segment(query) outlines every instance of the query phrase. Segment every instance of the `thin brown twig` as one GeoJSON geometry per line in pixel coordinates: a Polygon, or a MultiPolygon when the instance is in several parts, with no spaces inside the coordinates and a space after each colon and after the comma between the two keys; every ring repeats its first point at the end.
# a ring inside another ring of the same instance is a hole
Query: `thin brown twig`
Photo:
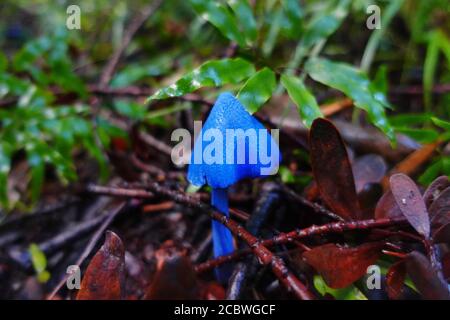
{"type": "MultiPolygon", "coordinates": [[[[80,267],[89,255],[92,251],[108,226],[112,223],[115,218],[122,210],[126,204],[126,201],[123,201],[114,206],[114,207],[107,215],[104,221],[91,238],[89,242],[78,259],[75,264],[80,267]]],[[[47,300],[52,300],[66,282],[69,276],[70,275],[66,275],[57,285],[46,299],[47,300]]]]}
{"type": "Polygon", "coordinates": [[[283,191],[285,193],[293,199],[298,202],[313,209],[315,212],[333,219],[333,220],[340,221],[344,221],[344,219],[338,215],[334,213],[317,203],[312,202],[294,192],[294,191],[283,185],[281,188],[283,191]]]}
{"type": "MultiPolygon", "coordinates": [[[[268,248],[275,245],[290,243],[302,238],[331,233],[341,233],[346,231],[359,230],[363,230],[384,227],[389,227],[398,224],[408,223],[406,219],[402,217],[398,218],[394,218],[374,219],[355,221],[335,222],[319,226],[314,225],[304,229],[299,229],[286,233],[281,233],[270,239],[265,240],[260,243],[268,248]]],[[[251,252],[247,249],[243,249],[232,253],[228,255],[209,260],[196,266],[196,272],[201,273],[227,262],[239,259],[251,252]]]]}
{"type": "MultiPolygon", "coordinates": [[[[258,260],[262,265],[269,266],[280,281],[288,290],[293,292],[299,299],[306,300],[310,300],[316,298],[308,289],[292,272],[287,269],[283,260],[279,257],[275,255],[269,250],[265,246],[261,245],[261,241],[246,230],[239,224],[222,214],[212,207],[199,201],[195,198],[180,192],[171,190],[153,182],[149,182],[147,188],[154,193],[168,197],[176,202],[185,204],[191,207],[197,208],[206,213],[213,219],[228,227],[233,234],[241,239],[250,247],[252,252],[258,257],[258,260]]],[[[86,189],[91,190],[98,190],[99,186],[91,185],[86,189]]]]}
{"type": "MultiPolygon", "coordinates": [[[[291,243],[302,238],[331,233],[341,233],[346,231],[371,229],[387,227],[408,223],[404,217],[393,218],[373,219],[354,221],[344,221],[334,222],[318,226],[314,225],[304,229],[298,229],[285,233],[280,233],[272,238],[260,241],[251,235],[258,243],[264,247],[270,247],[275,245],[291,243]]],[[[198,208],[212,215],[212,218],[217,220],[229,227],[232,232],[236,232],[241,239],[243,237],[238,233],[243,231],[248,234],[242,227],[230,219],[225,218],[212,207],[198,201],[198,198],[186,195],[180,192],[174,191],[160,186],[156,183],[152,182],[147,187],[156,194],[160,194],[168,197],[177,202],[186,204],[192,207],[198,208]],[[233,231],[227,224],[233,224],[233,231]]],[[[196,271],[200,273],[211,269],[227,262],[236,260],[255,251],[254,248],[236,251],[228,255],[209,260],[196,266],[196,271]]],[[[144,195],[145,190],[139,189],[129,189],[105,187],[90,185],[87,188],[88,191],[107,195],[131,197],[133,194],[138,195],[144,195]]]]}
{"type": "Polygon", "coordinates": [[[153,193],[140,189],[131,189],[127,188],[111,187],[94,185],[90,185],[87,187],[87,191],[93,193],[104,195],[116,196],[121,197],[144,198],[152,198],[154,197],[153,193]]]}
{"type": "Polygon", "coordinates": [[[114,53],[108,62],[101,75],[100,80],[100,86],[102,87],[107,86],[113,75],[121,56],[130,43],[134,35],[137,31],[143,24],[157,9],[161,4],[163,0],[154,0],[150,5],[144,8],[139,16],[133,19],[133,20],[126,30],[120,46],[114,53]]]}

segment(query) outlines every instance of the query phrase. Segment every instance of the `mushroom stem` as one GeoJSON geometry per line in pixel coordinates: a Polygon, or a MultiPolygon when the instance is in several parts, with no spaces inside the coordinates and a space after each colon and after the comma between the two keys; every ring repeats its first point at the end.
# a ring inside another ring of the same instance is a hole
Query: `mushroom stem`
{"type": "MultiPolygon", "coordinates": [[[[234,251],[233,238],[230,230],[218,221],[212,220],[212,231],[213,247],[214,257],[216,258],[220,256],[228,255],[234,251]]],[[[228,199],[228,188],[213,188],[212,191],[211,204],[216,208],[222,213],[228,217],[229,216],[228,199]]],[[[231,275],[232,271],[231,265],[225,265],[215,269],[216,276],[218,280],[223,283],[226,283],[231,275]]]]}

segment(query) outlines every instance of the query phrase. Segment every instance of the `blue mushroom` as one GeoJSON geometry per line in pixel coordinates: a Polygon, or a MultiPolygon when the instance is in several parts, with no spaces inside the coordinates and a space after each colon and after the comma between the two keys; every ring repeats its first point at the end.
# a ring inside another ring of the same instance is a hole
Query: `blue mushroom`
{"type": "MultiPolygon", "coordinates": [[[[212,188],[211,204],[225,215],[229,217],[228,200],[228,187],[245,178],[253,178],[276,173],[280,160],[280,154],[278,146],[266,128],[247,111],[238,100],[230,93],[222,93],[218,98],[211,111],[199,135],[196,139],[188,171],[188,179],[193,185],[200,186],[207,184],[212,188]]],[[[212,233],[214,258],[232,253],[234,249],[231,231],[217,221],[212,221],[212,233]]],[[[216,276],[220,282],[225,283],[231,274],[232,270],[230,264],[216,269],[216,276]]]]}

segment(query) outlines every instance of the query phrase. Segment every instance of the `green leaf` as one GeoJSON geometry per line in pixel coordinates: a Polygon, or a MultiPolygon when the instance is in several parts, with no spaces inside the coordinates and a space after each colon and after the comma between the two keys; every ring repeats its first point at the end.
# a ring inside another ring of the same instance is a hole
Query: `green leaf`
{"type": "Polygon", "coordinates": [[[382,65],[377,71],[374,80],[372,81],[370,85],[370,89],[374,92],[374,96],[387,108],[393,109],[393,108],[387,99],[388,90],[387,69],[386,65],[382,65]]]}
{"type": "Polygon", "coordinates": [[[145,106],[134,101],[116,100],[114,103],[114,108],[118,113],[130,118],[134,120],[138,120],[142,119],[145,115],[147,110],[145,106]]]}
{"type": "Polygon", "coordinates": [[[450,122],[434,117],[431,118],[431,119],[435,125],[444,129],[448,131],[450,131],[450,122]]]}
{"type": "Polygon", "coordinates": [[[161,119],[161,117],[177,112],[189,109],[193,106],[189,103],[177,103],[170,107],[165,108],[152,111],[147,113],[145,117],[146,120],[152,122],[149,120],[161,119]]]}
{"type": "Polygon", "coordinates": [[[321,276],[315,275],[313,280],[314,286],[322,295],[328,294],[332,295],[335,299],[340,300],[367,300],[363,293],[357,289],[354,285],[350,285],[349,287],[341,289],[334,289],[329,287],[325,282],[321,276]]]}
{"type": "Polygon", "coordinates": [[[247,0],[228,0],[228,4],[232,9],[234,13],[238,23],[242,28],[243,33],[246,39],[247,44],[251,44],[256,40],[257,36],[257,28],[255,19],[251,8],[247,0]]]}
{"type": "Polygon", "coordinates": [[[440,39],[438,32],[432,32],[429,37],[426,55],[424,65],[423,77],[424,97],[425,110],[431,111],[431,103],[432,97],[431,92],[434,82],[435,74],[437,66],[439,53],[439,43],[440,39]]]}
{"type": "Polygon", "coordinates": [[[361,69],[367,72],[369,69],[375,55],[377,49],[381,40],[389,25],[392,19],[397,13],[403,5],[404,0],[396,0],[390,2],[383,12],[383,15],[381,19],[381,29],[375,29],[372,33],[366,46],[361,62],[361,69]]]}
{"type": "Polygon", "coordinates": [[[309,75],[315,80],[319,82],[341,91],[353,100],[356,106],[366,111],[371,122],[386,134],[392,142],[395,142],[394,130],[389,123],[385,113],[385,107],[380,98],[376,96],[382,93],[374,93],[367,75],[361,71],[347,64],[332,62],[328,60],[319,58],[312,58],[307,61],[305,68],[309,75]]]}
{"type": "Polygon", "coordinates": [[[283,74],[281,77],[281,83],[286,89],[290,97],[296,105],[300,115],[300,117],[304,124],[309,128],[314,120],[319,117],[323,117],[319,107],[315,98],[310,92],[304,85],[300,79],[296,77],[283,74]]]}
{"type": "Polygon", "coordinates": [[[47,260],[45,255],[43,251],[39,248],[39,246],[33,243],[29,246],[29,252],[31,259],[33,267],[38,277],[38,280],[43,283],[47,282],[50,277],[50,275],[48,271],[46,271],[47,264],[47,260]]]}
{"type": "Polygon", "coordinates": [[[274,47],[277,40],[277,38],[281,28],[281,24],[283,20],[283,9],[280,7],[275,9],[275,11],[272,15],[272,17],[268,33],[264,40],[264,42],[262,46],[262,51],[264,56],[267,57],[270,55],[274,47]]]}
{"type": "Polygon", "coordinates": [[[115,88],[124,87],[133,84],[142,79],[146,77],[152,77],[159,76],[169,71],[171,65],[173,61],[171,56],[163,56],[149,62],[145,64],[132,64],[128,65],[114,76],[114,77],[111,81],[110,85],[115,88]]]}
{"type": "Polygon", "coordinates": [[[0,52],[0,70],[1,72],[6,70],[8,65],[8,61],[6,55],[4,53],[0,52]]]}
{"type": "Polygon", "coordinates": [[[340,0],[337,5],[333,2],[331,2],[323,9],[318,10],[308,22],[305,27],[302,37],[298,43],[293,56],[288,65],[286,74],[293,75],[306,55],[307,55],[314,46],[318,46],[319,47],[325,43],[328,38],[338,29],[347,15],[350,1],[348,0],[340,0]]]}
{"type": "Polygon", "coordinates": [[[221,3],[216,1],[204,0],[189,0],[196,12],[204,19],[208,21],[220,30],[221,33],[230,40],[238,43],[242,47],[246,45],[244,37],[241,32],[238,28],[238,24],[235,18],[227,7],[221,3]]]}
{"type": "Polygon", "coordinates": [[[34,151],[28,154],[28,163],[30,164],[31,180],[31,201],[34,205],[39,198],[44,179],[45,169],[45,163],[42,157],[42,155],[34,151]]]}
{"type": "Polygon", "coordinates": [[[0,142],[0,203],[4,208],[8,208],[9,204],[8,197],[8,177],[11,166],[11,146],[6,142],[0,142]]]}
{"type": "Polygon", "coordinates": [[[253,114],[271,97],[276,85],[276,80],[274,72],[266,67],[256,73],[250,78],[247,81],[244,85],[240,90],[237,97],[250,113],[253,114]]]}
{"type": "Polygon", "coordinates": [[[283,27],[291,37],[299,36],[297,34],[301,34],[301,30],[303,19],[302,21],[303,15],[303,11],[298,0],[282,0],[281,4],[283,8],[284,14],[287,18],[283,19],[286,23],[286,27],[283,27]]]}
{"type": "Polygon", "coordinates": [[[404,134],[421,143],[429,143],[433,142],[437,140],[439,136],[438,132],[432,129],[422,129],[410,128],[396,127],[396,131],[397,131],[404,134]]]}
{"type": "Polygon", "coordinates": [[[106,180],[109,175],[108,163],[107,159],[101,150],[97,145],[94,139],[95,138],[90,136],[82,139],[82,143],[83,145],[92,157],[98,162],[100,171],[100,178],[102,181],[106,181],[106,180]]]}
{"type": "Polygon", "coordinates": [[[42,251],[39,247],[39,246],[33,243],[29,246],[29,251],[31,258],[32,263],[34,268],[37,273],[39,273],[45,270],[47,266],[47,260],[44,253],[42,251]]]}
{"type": "Polygon", "coordinates": [[[439,159],[433,163],[427,167],[427,168],[424,172],[418,179],[419,183],[423,185],[428,185],[438,176],[442,169],[442,159],[439,159]]]}
{"type": "Polygon", "coordinates": [[[341,24],[343,20],[347,15],[348,11],[349,0],[341,0],[337,6],[330,6],[330,10],[324,13],[322,10],[319,10],[309,23],[306,25],[304,35],[303,34],[300,44],[305,48],[310,48],[311,46],[319,41],[327,38],[337,30],[341,24]]]}
{"type": "Polygon", "coordinates": [[[205,63],[196,69],[186,74],[174,84],[159,90],[147,100],[164,99],[172,97],[177,97],[194,91],[202,87],[217,87],[226,84],[234,84],[238,83],[252,75],[255,71],[254,66],[246,60],[239,58],[234,59],[212,60],[205,63]]]}
{"type": "Polygon", "coordinates": [[[391,116],[389,118],[390,123],[395,127],[402,127],[416,125],[422,125],[431,119],[431,115],[427,113],[423,113],[413,114],[409,113],[407,114],[402,114],[391,116]]]}

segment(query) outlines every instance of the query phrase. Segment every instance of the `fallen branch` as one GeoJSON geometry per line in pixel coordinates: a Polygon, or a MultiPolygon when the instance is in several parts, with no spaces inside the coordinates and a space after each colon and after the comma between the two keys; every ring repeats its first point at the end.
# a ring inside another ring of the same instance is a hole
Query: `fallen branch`
{"type": "MultiPolygon", "coordinates": [[[[374,220],[376,219],[342,222],[335,222],[319,226],[314,225],[304,229],[299,229],[286,233],[281,233],[270,239],[265,240],[261,242],[261,245],[268,247],[281,244],[291,243],[299,239],[319,235],[324,235],[330,233],[341,233],[346,231],[359,230],[364,230],[382,227],[388,227],[399,224],[407,224],[407,220],[402,217],[400,218],[389,218],[374,220]]],[[[196,272],[201,273],[216,267],[227,262],[239,259],[252,252],[245,248],[244,250],[236,251],[229,255],[209,260],[196,266],[196,272]]]]}
{"type": "MultiPolygon", "coordinates": [[[[168,189],[154,182],[150,182],[146,187],[154,193],[163,196],[168,197],[174,201],[185,204],[191,207],[197,208],[206,213],[213,219],[228,227],[233,234],[244,241],[251,249],[251,250],[258,258],[259,263],[266,266],[270,266],[272,270],[282,284],[286,287],[288,291],[292,291],[299,299],[306,300],[310,300],[316,298],[299,279],[291,272],[287,268],[281,258],[275,255],[262,244],[261,241],[246,230],[239,224],[219,212],[211,206],[198,201],[197,199],[182,193],[168,189]]],[[[91,185],[86,189],[91,190],[97,190],[102,187],[91,185]]]]}

